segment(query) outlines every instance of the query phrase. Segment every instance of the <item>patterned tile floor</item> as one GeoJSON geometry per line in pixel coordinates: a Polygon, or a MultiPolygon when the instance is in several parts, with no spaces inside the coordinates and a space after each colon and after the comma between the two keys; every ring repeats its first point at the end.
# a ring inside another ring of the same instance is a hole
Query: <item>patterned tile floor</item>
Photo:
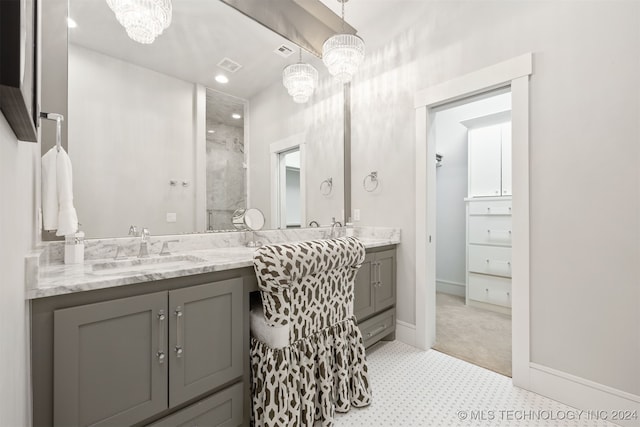
{"type": "Polygon", "coordinates": [[[348,414],[339,414],[336,418],[335,426],[390,426],[406,427],[467,426],[491,426],[540,427],[544,426],[579,427],[615,426],[605,421],[590,419],[588,414],[536,394],[514,387],[509,378],[433,350],[425,352],[397,341],[379,344],[367,353],[374,399],[369,408],[352,408],[348,414]]]}

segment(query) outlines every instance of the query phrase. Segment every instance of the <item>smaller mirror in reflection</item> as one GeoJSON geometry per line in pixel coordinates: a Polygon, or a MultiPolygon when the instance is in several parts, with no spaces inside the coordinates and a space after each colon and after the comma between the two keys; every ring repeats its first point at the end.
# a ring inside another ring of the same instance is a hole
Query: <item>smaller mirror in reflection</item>
{"type": "Polygon", "coordinates": [[[265,218],[261,210],[254,208],[247,209],[239,209],[234,212],[232,218],[233,225],[236,229],[241,230],[257,231],[261,230],[264,226],[265,222],[265,218]]]}
{"type": "Polygon", "coordinates": [[[299,146],[290,150],[279,153],[278,165],[279,167],[279,177],[278,206],[279,228],[297,228],[301,227],[302,220],[301,215],[301,207],[303,202],[301,194],[301,173],[300,150],[299,146]]]}
{"type": "Polygon", "coordinates": [[[244,133],[244,101],[234,97],[207,88],[206,101],[206,184],[207,231],[234,229],[232,222],[235,211],[246,208],[246,167],[244,133]]]}

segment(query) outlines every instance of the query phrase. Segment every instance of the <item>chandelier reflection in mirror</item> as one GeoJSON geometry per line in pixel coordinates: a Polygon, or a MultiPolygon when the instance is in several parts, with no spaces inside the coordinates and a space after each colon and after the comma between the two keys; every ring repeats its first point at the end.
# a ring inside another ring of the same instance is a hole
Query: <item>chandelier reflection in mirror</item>
{"type": "Polygon", "coordinates": [[[289,95],[293,97],[294,102],[299,103],[304,103],[308,101],[316,88],[318,83],[318,71],[312,65],[302,62],[302,49],[300,49],[299,58],[299,62],[285,67],[283,71],[283,85],[287,88],[289,95]]]}
{"type": "Polygon", "coordinates": [[[171,0],[106,0],[107,4],[113,10],[118,21],[125,29],[129,37],[135,41],[142,44],[150,44],[171,24],[172,12],[172,7],[171,0]]]}
{"type": "MultiPolygon", "coordinates": [[[[325,65],[333,76],[342,83],[350,82],[364,58],[365,52],[365,45],[363,40],[355,34],[337,34],[324,41],[322,58],[325,65]]],[[[349,0],[336,0],[342,4],[342,11],[343,33],[344,31],[344,4],[349,0]]]]}

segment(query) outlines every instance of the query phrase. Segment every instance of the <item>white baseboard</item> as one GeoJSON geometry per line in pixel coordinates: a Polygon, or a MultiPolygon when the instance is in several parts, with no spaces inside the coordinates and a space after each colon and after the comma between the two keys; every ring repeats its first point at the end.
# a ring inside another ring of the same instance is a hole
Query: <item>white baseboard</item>
{"type": "Polygon", "coordinates": [[[598,418],[626,427],[640,427],[640,396],[632,394],[541,365],[530,363],[530,390],[538,394],[545,396],[586,412],[584,416],[593,420],[598,418]]]}
{"type": "Polygon", "coordinates": [[[415,336],[416,332],[415,329],[415,325],[411,324],[398,320],[396,322],[396,340],[400,341],[411,346],[415,346],[415,340],[416,342],[415,336]]]}
{"type": "Polygon", "coordinates": [[[440,279],[436,279],[436,291],[448,294],[453,295],[464,297],[466,296],[466,285],[463,283],[454,282],[440,279]]]}

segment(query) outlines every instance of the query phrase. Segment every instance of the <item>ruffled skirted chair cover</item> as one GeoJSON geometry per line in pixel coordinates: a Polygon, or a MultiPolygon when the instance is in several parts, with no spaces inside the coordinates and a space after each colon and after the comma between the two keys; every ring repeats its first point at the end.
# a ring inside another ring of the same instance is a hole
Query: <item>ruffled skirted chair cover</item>
{"type": "Polygon", "coordinates": [[[365,248],[356,237],[343,238],[264,246],[255,252],[254,265],[262,298],[264,318],[269,326],[289,328],[289,346],[275,348],[253,336],[251,340],[252,414],[255,426],[313,426],[315,421],[321,421],[323,426],[332,426],[335,412],[347,412],[351,406],[361,407],[370,404],[371,392],[362,337],[353,314],[354,283],[356,274],[365,257],[365,248]]]}

